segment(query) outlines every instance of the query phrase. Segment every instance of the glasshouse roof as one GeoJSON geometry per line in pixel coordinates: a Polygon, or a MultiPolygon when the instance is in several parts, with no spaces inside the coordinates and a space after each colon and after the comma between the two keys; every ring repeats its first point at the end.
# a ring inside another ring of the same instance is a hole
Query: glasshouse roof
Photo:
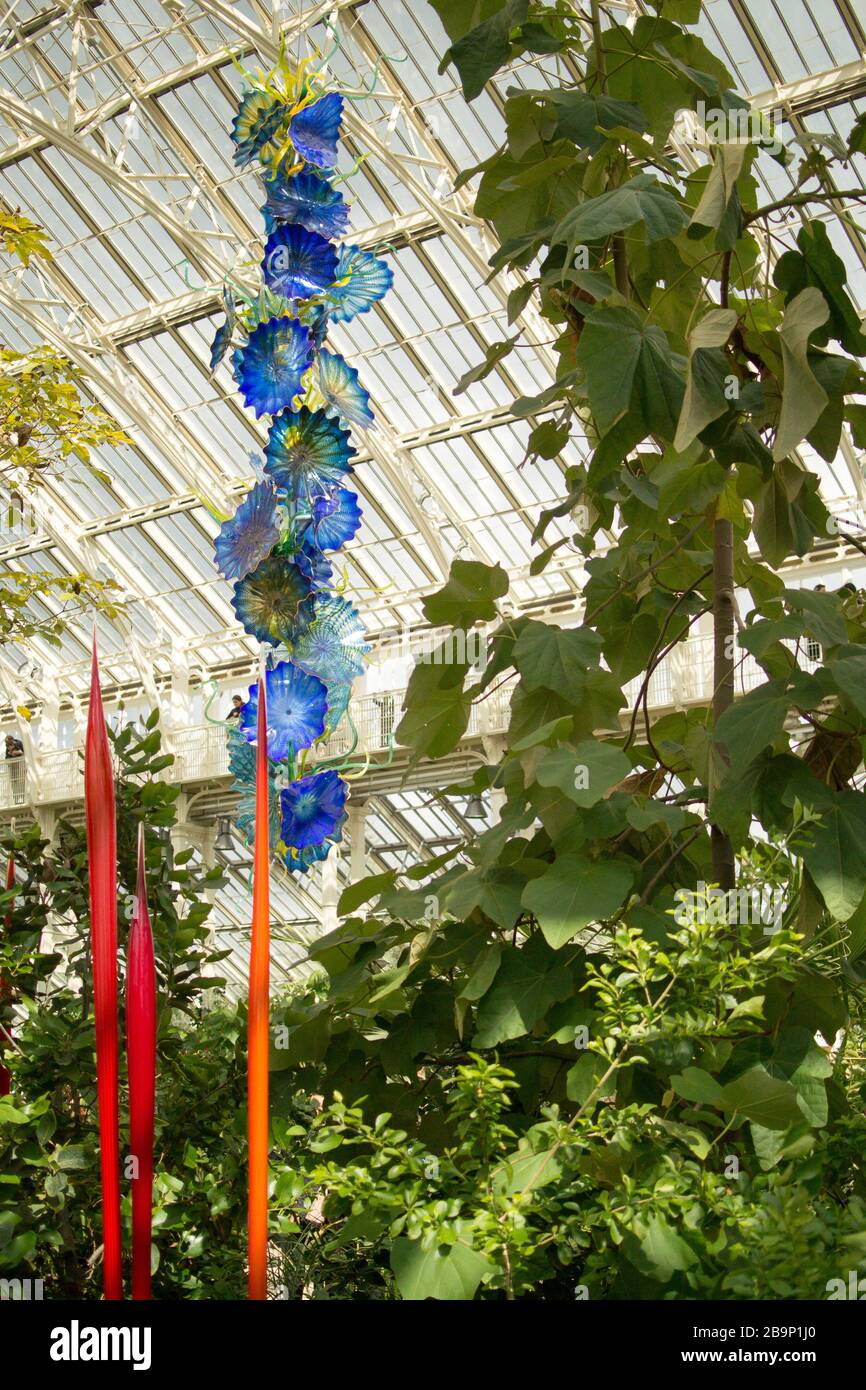
{"type": "MultiPolygon", "coordinates": [[[[565,546],[541,573],[532,574],[532,533],[541,510],[561,498],[563,471],[585,455],[576,433],[557,458],[524,464],[528,437],[539,417],[520,414],[519,401],[544,389],[555,366],[549,328],[529,304],[521,312],[522,344],[485,377],[457,390],[458,384],[510,330],[505,306],[518,281],[512,272],[491,277],[492,230],[473,213],[473,183],[454,188],[460,171],[481,161],[502,142],[505,89],[560,81],[558,56],[519,59],[468,107],[452,67],[437,73],[447,39],[431,7],[388,0],[263,3],[216,0],[94,0],[60,5],[7,0],[0,33],[0,185],[6,210],[20,208],[46,229],[54,259],[7,270],[0,285],[0,339],[17,351],[48,341],[85,372],[86,391],[128,431],[132,445],[99,451],[98,472],[70,463],[41,489],[35,524],[5,536],[2,558],[13,568],[92,573],[121,585],[122,617],[97,620],[104,682],[120,691],[163,686],[181,662],[197,688],[212,678],[241,686],[254,668],[256,644],[234,618],[229,585],[213,568],[213,541],[219,525],[254,479],[266,429],[240,402],[227,365],[210,374],[209,355],[226,283],[248,284],[263,243],[254,174],[235,167],[229,130],[246,70],[270,67],[282,42],[300,59],[314,52],[347,96],[341,169],[352,198],[351,236],[360,246],[386,248],[394,271],[393,291],[370,312],[334,327],[333,344],[362,373],[379,426],[365,437],[357,478],[364,523],[346,551],[353,589],[374,645],[424,626],[421,599],[441,586],[455,557],[501,563],[511,574],[510,602],[522,612],[572,609],[581,584],[583,556],[565,546]]],[[[708,0],[697,29],[759,111],[773,114],[781,138],[847,136],[866,103],[866,7],[861,0],[708,0]]],[[[366,835],[381,865],[401,862],[422,844],[455,842],[467,825],[452,798],[385,782],[371,804],[366,835]]],[[[59,649],[36,639],[17,669],[5,670],[8,710],[21,692],[38,706],[47,681],[73,706],[87,693],[90,633],[87,624],[67,629],[59,649]]],[[[819,474],[831,509],[859,513],[865,489],[859,452],[846,434],[831,465],[804,445],[800,454],[819,474]]],[[[860,227],[829,202],[822,212],[857,306],[866,306],[866,247],[860,227]]],[[[290,918],[314,921],[319,913],[312,881],[294,886],[290,918]]],[[[765,160],[761,169],[768,201],[790,186],[791,174],[765,160]]],[[[798,213],[779,214],[773,255],[796,236],[798,213]]],[[[604,6],[627,23],[645,11],[639,0],[604,6]]],[[[690,132],[674,134],[688,161],[690,132]]]]}

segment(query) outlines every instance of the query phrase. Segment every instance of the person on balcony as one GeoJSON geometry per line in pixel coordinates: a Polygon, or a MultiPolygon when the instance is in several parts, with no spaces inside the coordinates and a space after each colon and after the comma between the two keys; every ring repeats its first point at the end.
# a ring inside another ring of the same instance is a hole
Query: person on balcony
{"type": "Polygon", "coordinates": [[[236,694],[232,698],[232,706],[226,716],[227,721],[237,721],[240,716],[240,712],[244,702],[242,697],[236,694]]]}
{"type": "Polygon", "coordinates": [[[24,767],[23,760],[24,750],[22,740],[11,734],[6,734],[5,739],[5,759],[11,764],[6,773],[12,792],[12,805],[23,805],[24,797],[24,767]]]}

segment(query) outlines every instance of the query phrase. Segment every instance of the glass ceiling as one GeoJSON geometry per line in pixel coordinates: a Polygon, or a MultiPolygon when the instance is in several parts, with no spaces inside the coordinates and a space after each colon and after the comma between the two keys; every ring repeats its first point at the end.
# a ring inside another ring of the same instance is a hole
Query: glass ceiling
{"type": "MultiPolygon", "coordinates": [[[[265,430],[242,406],[225,365],[212,378],[207,365],[225,280],[249,280],[260,246],[259,196],[253,174],[235,170],[228,130],[243,77],[235,64],[270,67],[281,31],[300,58],[318,46],[338,84],[350,92],[343,168],[353,206],[352,240],[389,246],[395,289],[370,314],[332,331],[336,347],[359,370],[378,417],[356,478],[365,515],[362,530],[349,547],[351,584],[374,641],[423,624],[420,599],[440,585],[454,556],[501,562],[512,575],[511,599],[521,608],[571,603],[581,584],[580,557],[564,548],[543,575],[530,577],[531,532],[540,509],[561,496],[563,469],[580,458],[583,441],[576,435],[558,459],[521,467],[533,421],[513,417],[512,402],[547,385],[552,367],[548,327],[528,309],[522,317],[525,346],[456,398],[455,384],[507,330],[505,302],[515,281],[503,275],[486,285],[491,232],[473,216],[471,188],[453,192],[457,171],[487,156],[501,142],[504,89],[562,80],[558,57],[519,62],[467,108],[451,71],[436,75],[447,41],[432,8],[419,0],[239,0],[72,0],[3,0],[0,22],[0,195],[6,208],[20,208],[47,228],[55,261],[0,275],[0,340],[17,350],[48,339],[86,371],[89,391],[129,431],[133,447],[102,452],[97,462],[110,482],[71,467],[47,483],[35,533],[0,536],[3,563],[26,569],[89,570],[123,585],[125,620],[98,623],[107,685],[168,679],[178,660],[193,668],[193,684],[210,674],[251,670],[255,643],[241,631],[212,563],[213,512],[229,512],[251,480],[265,430]]],[[[781,137],[848,132],[866,98],[866,0],[705,0],[701,34],[761,109],[778,113],[781,137]]],[[[417,842],[446,842],[460,833],[459,820],[423,791],[377,797],[367,828],[380,863],[394,863],[417,842]]],[[[59,651],[38,642],[29,654],[62,698],[79,699],[86,689],[89,631],[69,632],[59,651]]],[[[847,439],[832,467],[804,452],[836,507],[859,508],[866,498],[859,453],[847,439]]],[[[866,309],[866,244],[829,212],[829,234],[846,263],[854,301],[866,309]]],[[[769,195],[782,194],[788,174],[762,160],[769,195]]],[[[779,221],[775,254],[796,234],[796,222],[779,221]]],[[[636,2],[606,5],[622,21],[643,11],[636,2]]]]}

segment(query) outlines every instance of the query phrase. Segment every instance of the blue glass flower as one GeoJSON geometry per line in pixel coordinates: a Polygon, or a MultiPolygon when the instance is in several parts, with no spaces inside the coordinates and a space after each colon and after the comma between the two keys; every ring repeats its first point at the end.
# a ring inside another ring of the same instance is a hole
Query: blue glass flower
{"type": "MultiPolygon", "coordinates": [[[[277,762],[308,747],[323,734],[327,709],[327,691],[322,681],[300,669],[291,662],[280,662],[272,669],[265,672],[268,757],[277,762]]],[[[257,738],[258,683],[250,687],[248,701],[240,708],[239,731],[252,744],[257,738]]]]}
{"type": "Polygon", "coordinates": [[[295,224],[279,226],[268,238],[264,248],[263,271],[268,288],[289,300],[308,299],[333,283],[336,272],[337,256],[334,246],[317,233],[295,224]]]}
{"type": "Polygon", "coordinates": [[[342,356],[322,349],[318,356],[319,389],[326,402],[326,409],[349,422],[362,428],[366,428],[374,424],[374,417],[369,404],[369,393],[360,385],[357,370],[348,365],[342,356]]]}
{"type": "Polygon", "coordinates": [[[351,471],[350,459],[354,452],[349,442],[349,432],[327,416],[324,410],[311,411],[303,406],[297,411],[286,410],[272,423],[266,448],[266,468],[278,487],[285,490],[291,499],[307,501],[340,481],[351,471]]]}
{"type": "MultiPolygon", "coordinates": [[[[256,808],[256,751],[235,726],[228,730],[228,769],[233,778],[232,791],[238,795],[238,803],[234,815],[234,821],[248,843],[252,844],[254,839],[256,808]]],[[[279,795],[273,764],[269,760],[268,773],[269,841],[274,850],[279,842],[281,814],[279,795]]]]}
{"type": "Polygon", "coordinates": [[[294,561],[311,586],[324,586],[332,579],[333,567],[331,563],[323,554],[321,550],[311,546],[304,545],[294,553],[294,561]]]}
{"type": "Polygon", "coordinates": [[[296,223],[331,240],[338,240],[344,235],[348,227],[350,212],[341,192],[307,169],[286,179],[276,178],[265,181],[267,200],[265,211],[275,225],[282,222],[296,223]]]}
{"type": "Polygon", "coordinates": [[[329,735],[336,729],[348,710],[352,690],[351,682],[327,682],[327,694],[328,706],[325,725],[325,734],[329,735]]]}
{"type": "Polygon", "coordinates": [[[267,413],[275,414],[290,405],[301,389],[301,379],[311,364],[312,352],[308,331],[293,318],[283,317],[269,320],[259,325],[251,334],[245,347],[235,352],[233,361],[234,373],[246,405],[253,408],[257,416],[267,413]]]}
{"type": "Polygon", "coordinates": [[[342,246],[335,278],[337,282],[329,292],[328,298],[335,303],[330,315],[336,321],[349,320],[362,313],[366,312],[387,293],[393,283],[393,271],[387,263],[370,252],[354,246],[342,246]]]}
{"type": "Polygon", "coordinates": [[[226,317],[223,323],[218,327],[211,345],[210,362],[210,370],[212,374],[221,362],[227,350],[237,322],[234,294],[226,287],[223,291],[223,303],[226,317]]]}
{"type": "Polygon", "coordinates": [[[324,169],[333,168],[337,162],[337,146],[342,118],[343,98],[339,93],[329,93],[316,102],[305,107],[291,119],[290,136],[296,152],[308,163],[324,169]]]}
{"type": "Polygon", "coordinates": [[[258,482],[241,503],[233,517],[223,523],[215,542],[217,568],[225,579],[242,579],[259,565],[277,545],[280,537],[280,526],[276,495],[272,482],[258,482]]]}
{"type": "Polygon", "coordinates": [[[307,532],[319,550],[337,550],[351,540],[360,528],[362,514],[356,493],[347,488],[338,488],[331,493],[315,499],[312,508],[312,517],[307,532]]]}
{"type": "Polygon", "coordinates": [[[280,126],[287,118],[288,112],[284,103],[274,96],[261,90],[251,90],[242,96],[237,113],[232,122],[231,136],[236,146],[234,158],[237,165],[242,167],[256,159],[260,159],[266,147],[275,136],[280,126]]]}
{"type": "Polygon", "coordinates": [[[283,790],[281,796],[282,821],[281,838],[287,848],[303,851],[306,847],[321,846],[326,841],[339,839],[345,819],[345,804],[349,787],[336,771],[330,769],[298,779],[283,790]]]}
{"type": "Polygon", "coordinates": [[[277,645],[293,635],[306,619],[307,611],[304,606],[310,595],[310,584],[298,567],[284,556],[274,555],[262,563],[251,573],[235,583],[233,605],[238,618],[246,631],[261,641],[277,645]]]}
{"type": "Polygon", "coordinates": [[[304,627],[291,642],[291,658],[303,669],[313,673],[326,682],[346,683],[362,673],[364,668],[363,656],[371,650],[366,640],[366,631],[357,609],[346,599],[337,594],[316,593],[313,598],[312,615],[304,627]]]}
{"type": "Polygon", "coordinates": [[[329,314],[324,306],[314,304],[306,308],[304,320],[308,327],[313,351],[316,356],[321,350],[326,339],[329,325],[329,314]]]}

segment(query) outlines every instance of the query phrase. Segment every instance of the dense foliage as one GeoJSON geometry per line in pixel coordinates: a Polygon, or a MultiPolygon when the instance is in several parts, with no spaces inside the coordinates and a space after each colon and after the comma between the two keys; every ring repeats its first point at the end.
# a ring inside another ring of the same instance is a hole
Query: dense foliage
{"type": "MultiPolygon", "coordinates": [[[[117,767],[119,918],[123,961],[135,887],[138,824],[145,823],[149,899],[157,960],[159,1003],[158,1070],[154,1236],[155,1297],[238,1297],[243,1287],[245,1120],[245,1027],[236,1010],[207,1011],[203,992],[224,983],[202,972],[222,957],[208,945],[208,876],[190,864],[192,851],[169,852],[178,789],[159,777],[172,759],[160,751],[160,734],[153,715],[143,729],[129,726],[111,739],[117,767]]],[[[14,855],[18,876],[14,891],[5,894],[0,973],[13,987],[2,1021],[16,1039],[4,1055],[11,1074],[11,1095],[0,1099],[0,1269],[4,1275],[34,1273],[43,1279],[46,1297],[98,1297],[100,1292],[99,1179],[86,839],[84,825],[61,820],[52,846],[41,838],[37,827],[3,838],[2,853],[14,855]]],[[[129,1184],[125,1183],[124,1212],[128,1220],[129,1184]]]]}

